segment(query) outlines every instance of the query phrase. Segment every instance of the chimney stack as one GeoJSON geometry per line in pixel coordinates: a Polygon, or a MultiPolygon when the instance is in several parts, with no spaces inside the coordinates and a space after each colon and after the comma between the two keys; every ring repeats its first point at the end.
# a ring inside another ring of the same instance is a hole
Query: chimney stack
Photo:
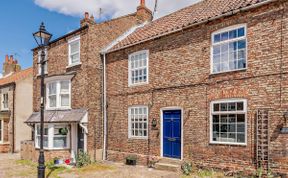
{"type": "Polygon", "coordinates": [[[17,72],[21,70],[21,66],[19,65],[17,60],[14,60],[14,59],[13,55],[10,55],[10,59],[8,55],[6,55],[5,58],[5,60],[3,64],[3,72],[2,70],[3,77],[4,77],[9,74],[12,73],[13,73],[17,72]]]}
{"type": "Polygon", "coordinates": [[[97,23],[95,21],[93,16],[92,14],[89,18],[89,14],[90,13],[86,12],[84,13],[84,17],[80,22],[81,27],[82,27],[86,25],[92,25],[97,23]]]}
{"type": "Polygon", "coordinates": [[[137,8],[137,10],[136,15],[138,19],[140,22],[141,23],[147,22],[148,20],[148,22],[152,21],[153,17],[152,16],[152,11],[146,7],[145,0],[140,0],[140,4],[137,8]]]}

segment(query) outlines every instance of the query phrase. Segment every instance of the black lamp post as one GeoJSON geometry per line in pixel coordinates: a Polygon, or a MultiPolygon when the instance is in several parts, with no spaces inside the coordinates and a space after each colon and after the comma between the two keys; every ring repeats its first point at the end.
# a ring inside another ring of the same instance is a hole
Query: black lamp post
{"type": "Polygon", "coordinates": [[[41,66],[41,99],[40,104],[41,102],[40,111],[40,147],[38,163],[38,178],[45,178],[45,162],[43,146],[43,142],[44,114],[44,88],[45,90],[44,81],[44,66],[46,62],[45,57],[45,48],[49,43],[50,40],[52,36],[52,34],[48,33],[45,28],[43,21],[40,26],[39,31],[33,33],[33,36],[38,45],[38,46],[41,51],[41,58],[40,62],[41,66]]]}

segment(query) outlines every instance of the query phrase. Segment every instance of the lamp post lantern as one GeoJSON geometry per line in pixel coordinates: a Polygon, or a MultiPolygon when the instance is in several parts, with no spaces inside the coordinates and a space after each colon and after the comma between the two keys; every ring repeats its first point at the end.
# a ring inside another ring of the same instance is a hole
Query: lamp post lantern
{"type": "Polygon", "coordinates": [[[39,31],[33,33],[33,36],[38,46],[41,51],[41,58],[40,62],[41,68],[41,99],[40,104],[41,102],[40,111],[40,146],[38,162],[38,178],[45,178],[45,162],[43,146],[43,141],[44,119],[44,88],[45,90],[44,81],[44,69],[45,71],[44,67],[46,62],[45,57],[45,47],[47,47],[52,36],[52,34],[48,33],[45,28],[43,21],[40,26],[39,31]]]}

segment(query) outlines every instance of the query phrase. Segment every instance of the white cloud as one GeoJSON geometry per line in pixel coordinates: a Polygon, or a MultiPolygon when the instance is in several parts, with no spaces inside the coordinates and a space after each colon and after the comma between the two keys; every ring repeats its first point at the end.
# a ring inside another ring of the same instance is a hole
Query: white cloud
{"type": "MultiPolygon", "coordinates": [[[[67,15],[74,16],[83,16],[84,12],[88,12],[93,14],[95,18],[99,18],[99,9],[102,8],[102,15],[112,17],[116,17],[130,13],[136,12],[136,7],[140,4],[140,0],[34,0],[35,4],[41,7],[67,15]]],[[[190,5],[201,0],[158,0],[158,10],[154,17],[158,18],[190,5]]],[[[146,0],[147,6],[151,9],[153,9],[155,0],[146,0]]]]}

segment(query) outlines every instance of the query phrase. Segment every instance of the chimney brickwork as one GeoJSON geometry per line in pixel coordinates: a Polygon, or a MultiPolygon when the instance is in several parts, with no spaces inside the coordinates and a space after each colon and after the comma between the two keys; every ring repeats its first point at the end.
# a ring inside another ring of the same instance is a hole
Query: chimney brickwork
{"type": "Polygon", "coordinates": [[[81,28],[82,27],[86,25],[91,25],[96,24],[95,20],[92,14],[90,17],[88,12],[85,12],[84,14],[84,18],[80,21],[81,28]]]}
{"type": "Polygon", "coordinates": [[[140,6],[137,7],[137,10],[136,15],[139,20],[143,23],[143,22],[147,22],[148,20],[148,22],[152,21],[153,17],[152,15],[152,11],[146,7],[145,0],[140,0],[140,6]]]}
{"type": "Polygon", "coordinates": [[[14,59],[13,55],[10,55],[10,57],[7,55],[6,54],[5,60],[3,64],[3,72],[2,70],[3,77],[4,77],[9,74],[12,73],[13,73],[17,72],[21,70],[21,66],[19,65],[17,60],[15,59],[14,59]]]}

